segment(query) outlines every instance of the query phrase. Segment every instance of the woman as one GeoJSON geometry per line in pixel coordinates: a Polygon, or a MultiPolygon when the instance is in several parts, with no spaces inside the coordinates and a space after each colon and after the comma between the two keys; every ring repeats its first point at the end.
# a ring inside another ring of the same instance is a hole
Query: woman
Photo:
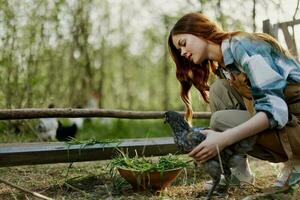
{"type": "MultiPolygon", "coordinates": [[[[186,119],[191,122],[192,115],[192,107],[189,95],[190,88],[194,86],[199,90],[205,101],[209,102],[212,113],[210,124],[211,129],[206,131],[207,139],[188,154],[199,162],[204,162],[218,154],[216,146],[221,150],[225,147],[245,138],[256,135],[258,136],[257,143],[249,154],[255,157],[277,163],[284,162],[284,166],[274,186],[283,186],[287,181],[292,169],[300,169],[300,66],[291,56],[287,50],[283,49],[279,43],[269,35],[261,33],[231,32],[225,32],[212,21],[200,13],[191,13],[185,15],[175,24],[170,33],[168,41],[169,49],[176,66],[176,75],[181,87],[181,97],[186,107],[186,119]],[[211,86],[207,84],[210,71],[222,78],[215,81],[211,86]],[[207,93],[209,90],[209,99],[207,93]]],[[[252,182],[253,178],[246,158],[236,170],[246,180],[252,182]]]]}

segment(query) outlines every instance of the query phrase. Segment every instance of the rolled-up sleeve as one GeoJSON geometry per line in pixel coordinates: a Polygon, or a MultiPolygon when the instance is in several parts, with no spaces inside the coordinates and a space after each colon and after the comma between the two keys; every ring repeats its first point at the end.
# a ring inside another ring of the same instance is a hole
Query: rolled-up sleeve
{"type": "Polygon", "coordinates": [[[265,54],[262,51],[266,51],[265,53],[267,56],[269,48],[264,49],[254,52],[247,50],[247,44],[243,45],[242,41],[238,40],[233,40],[231,43],[232,54],[235,60],[246,74],[251,84],[251,88],[254,101],[255,111],[262,111],[266,113],[269,120],[270,128],[277,128],[279,129],[285,126],[288,121],[288,108],[286,103],[284,100],[284,96],[283,91],[286,85],[286,80],[276,70],[272,68],[268,58],[263,56],[265,54]]]}

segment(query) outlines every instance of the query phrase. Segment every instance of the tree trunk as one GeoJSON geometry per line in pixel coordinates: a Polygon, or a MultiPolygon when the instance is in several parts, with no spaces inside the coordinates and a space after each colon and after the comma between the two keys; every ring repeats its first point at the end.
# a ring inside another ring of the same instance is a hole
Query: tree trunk
{"type": "Polygon", "coordinates": [[[253,4],[252,15],[252,26],[253,32],[256,32],[256,22],[255,24],[256,20],[256,0],[253,0],[253,4]]]}
{"type": "Polygon", "coordinates": [[[168,85],[169,81],[169,73],[168,58],[168,53],[167,40],[168,36],[169,24],[167,17],[167,16],[164,17],[165,33],[164,49],[163,62],[163,79],[162,81],[164,90],[163,99],[163,109],[168,111],[169,107],[170,94],[168,85]]]}

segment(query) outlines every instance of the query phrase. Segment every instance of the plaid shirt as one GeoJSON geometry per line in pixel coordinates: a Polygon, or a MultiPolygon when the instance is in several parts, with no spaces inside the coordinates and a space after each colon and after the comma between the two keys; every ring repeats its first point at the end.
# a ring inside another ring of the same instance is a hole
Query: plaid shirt
{"type": "Polygon", "coordinates": [[[236,36],[223,41],[221,47],[225,66],[230,72],[239,71],[246,73],[251,85],[251,89],[254,101],[254,106],[256,111],[262,111],[266,113],[269,119],[270,128],[277,128],[279,129],[285,126],[288,121],[288,108],[284,98],[284,90],[288,82],[289,83],[300,83],[300,65],[293,59],[285,57],[282,53],[279,52],[267,42],[250,38],[245,36],[236,36]],[[235,65],[234,69],[231,67],[235,65]]]}

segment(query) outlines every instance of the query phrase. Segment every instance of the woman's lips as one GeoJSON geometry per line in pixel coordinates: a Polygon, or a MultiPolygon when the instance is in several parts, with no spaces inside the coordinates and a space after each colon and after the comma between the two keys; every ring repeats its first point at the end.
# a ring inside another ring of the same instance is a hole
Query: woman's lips
{"type": "Polygon", "coordinates": [[[192,59],[192,54],[187,55],[189,54],[185,55],[185,58],[190,61],[194,61],[192,59]]]}

